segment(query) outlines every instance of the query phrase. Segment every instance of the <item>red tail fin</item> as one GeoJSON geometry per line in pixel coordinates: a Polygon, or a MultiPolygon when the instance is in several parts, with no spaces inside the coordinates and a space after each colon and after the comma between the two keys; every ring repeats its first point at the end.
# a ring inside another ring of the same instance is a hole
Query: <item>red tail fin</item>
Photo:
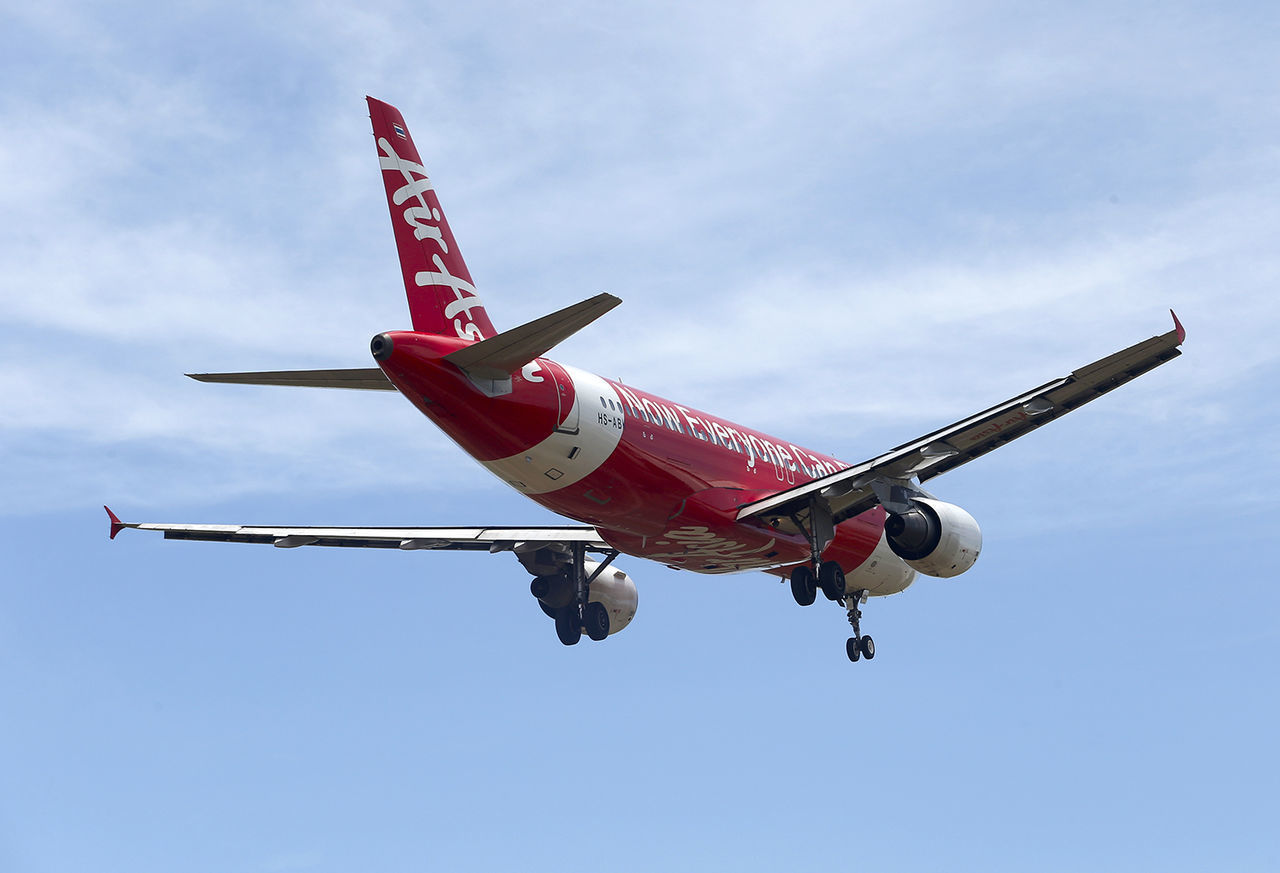
{"type": "Polygon", "coordinates": [[[368,102],[414,330],[419,332],[478,340],[492,337],[496,333],[478,296],[471,278],[401,114],[395,107],[369,97],[368,102]]]}

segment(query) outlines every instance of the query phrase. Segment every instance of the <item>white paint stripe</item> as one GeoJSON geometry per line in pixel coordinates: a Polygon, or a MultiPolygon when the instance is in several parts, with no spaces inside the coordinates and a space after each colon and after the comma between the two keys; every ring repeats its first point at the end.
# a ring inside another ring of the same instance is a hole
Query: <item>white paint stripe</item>
{"type": "MultiPolygon", "coordinates": [[[[608,382],[595,375],[572,367],[564,366],[573,383],[575,393],[574,404],[580,431],[576,434],[553,433],[532,448],[510,457],[481,463],[510,486],[526,494],[549,493],[577,483],[601,467],[621,441],[623,427],[602,423],[592,407],[602,396],[620,406],[621,400],[608,382]],[[579,450],[569,457],[574,448],[579,450]]],[[[611,421],[624,422],[626,416],[616,414],[606,417],[611,421]]]]}

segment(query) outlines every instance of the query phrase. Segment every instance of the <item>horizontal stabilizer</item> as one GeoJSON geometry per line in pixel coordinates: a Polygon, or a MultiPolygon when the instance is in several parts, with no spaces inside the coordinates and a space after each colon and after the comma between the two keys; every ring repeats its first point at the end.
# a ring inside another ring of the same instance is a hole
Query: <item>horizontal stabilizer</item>
{"type": "Polygon", "coordinates": [[[201,382],[281,386],[313,387],[395,391],[395,387],[380,368],[313,370],[271,371],[250,372],[186,374],[191,378],[201,382]]]}
{"type": "Polygon", "coordinates": [[[601,293],[591,298],[451,353],[445,358],[465,372],[478,379],[504,379],[517,371],[622,302],[620,298],[607,293],[601,293]]]}

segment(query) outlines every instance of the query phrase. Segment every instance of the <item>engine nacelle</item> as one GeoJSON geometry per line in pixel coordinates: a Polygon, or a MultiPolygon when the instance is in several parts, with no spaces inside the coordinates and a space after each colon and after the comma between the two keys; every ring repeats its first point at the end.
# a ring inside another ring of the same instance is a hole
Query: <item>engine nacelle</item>
{"type": "Polygon", "coordinates": [[[977,523],[969,513],[955,505],[927,498],[916,498],[914,507],[906,513],[888,515],[885,524],[886,537],[893,552],[915,570],[930,576],[948,578],[964,573],[976,562],[982,547],[982,535],[977,523]]]}
{"type": "MultiPolygon", "coordinates": [[[[613,635],[629,625],[635,615],[638,604],[638,591],[632,579],[622,570],[610,565],[591,582],[589,600],[604,605],[610,618],[609,634],[613,635]]],[[[576,595],[574,584],[567,573],[538,576],[531,582],[530,591],[540,602],[548,615],[554,615],[554,611],[568,606],[574,602],[576,595]]],[[[583,563],[589,578],[601,564],[597,562],[588,560],[583,563]]]]}

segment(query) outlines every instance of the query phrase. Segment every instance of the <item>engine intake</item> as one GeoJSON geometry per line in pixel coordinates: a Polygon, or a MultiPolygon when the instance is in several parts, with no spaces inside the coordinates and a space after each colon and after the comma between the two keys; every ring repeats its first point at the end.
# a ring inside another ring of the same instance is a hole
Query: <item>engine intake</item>
{"type": "Polygon", "coordinates": [[[532,595],[552,610],[564,607],[574,601],[575,597],[574,585],[566,575],[546,575],[535,577],[532,581],[530,587],[532,595]]]}
{"type": "Polygon", "coordinates": [[[964,510],[955,505],[927,498],[916,498],[912,509],[905,513],[888,515],[885,524],[886,538],[893,552],[915,570],[934,577],[949,578],[967,571],[976,562],[982,547],[982,535],[976,520],[964,510]]]}

